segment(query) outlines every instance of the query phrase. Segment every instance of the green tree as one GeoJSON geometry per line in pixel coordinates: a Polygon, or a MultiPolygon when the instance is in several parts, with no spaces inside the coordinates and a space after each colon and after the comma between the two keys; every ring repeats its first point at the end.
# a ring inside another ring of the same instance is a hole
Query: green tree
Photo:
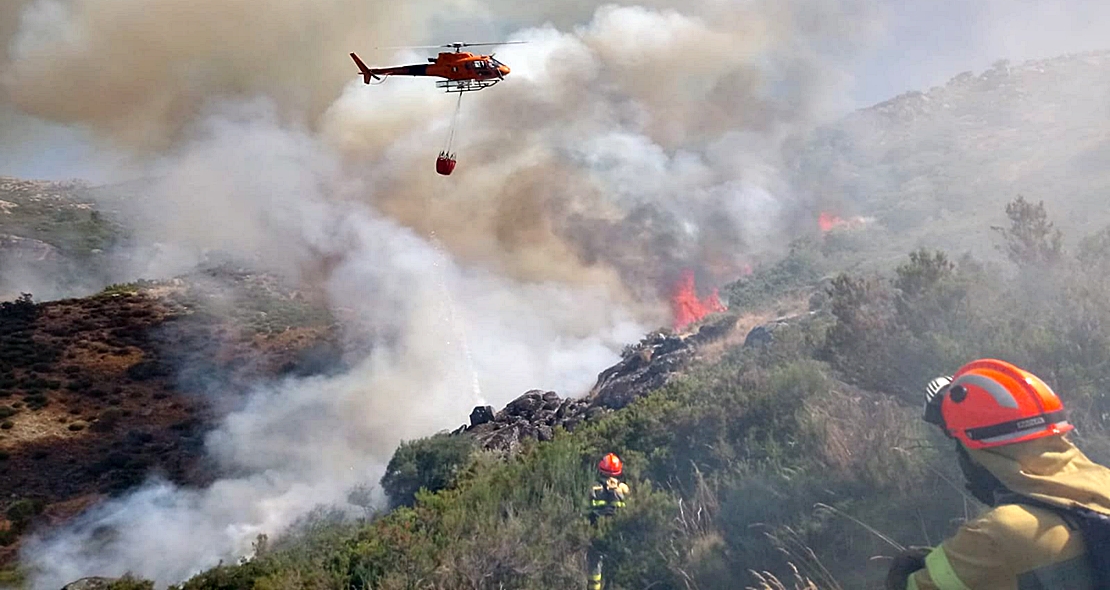
{"type": "Polygon", "coordinates": [[[1033,204],[1020,196],[1006,206],[1006,213],[1010,221],[1010,228],[991,227],[1002,235],[1005,241],[1004,251],[1013,262],[1022,267],[1040,266],[1056,262],[1062,257],[1062,232],[1049,220],[1043,201],[1033,204]]]}
{"type": "Polygon", "coordinates": [[[943,251],[930,252],[923,249],[910,253],[910,261],[897,268],[894,286],[897,290],[894,303],[899,323],[915,334],[920,334],[949,325],[948,321],[962,306],[968,290],[959,283],[956,274],[956,265],[949,260],[943,251]]]}
{"type": "Polygon", "coordinates": [[[1076,258],[1081,264],[1087,267],[1101,267],[1110,262],[1110,226],[1086,237],[1080,242],[1076,258]]]}
{"type": "Polygon", "coordinates": [[[826,330],[825,343],[822,356],[857,384],[887,391],[884,385],[892,382],[889,374],[893,366],[892,360],[897,353],[894,345],[901,333],[893,320],[892,297],[887,284],[878,279],[840,275],[833,280],[828,290],[831,311],[836,321],[826,330]]]}

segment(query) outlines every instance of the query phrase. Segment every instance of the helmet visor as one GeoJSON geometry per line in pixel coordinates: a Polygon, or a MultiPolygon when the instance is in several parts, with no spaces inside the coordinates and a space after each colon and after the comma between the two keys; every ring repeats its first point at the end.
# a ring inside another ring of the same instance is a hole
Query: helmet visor
{"type": "Polygon", "coordinates": [[[951,387],[952,381],[951,377],[945,376],[934,378],[927,386],[925,394],[925,402],[923,420],[929,423],[945,428],[944,420],[941,411],[941,407],[944,396],[948,393],[951,387]]]}

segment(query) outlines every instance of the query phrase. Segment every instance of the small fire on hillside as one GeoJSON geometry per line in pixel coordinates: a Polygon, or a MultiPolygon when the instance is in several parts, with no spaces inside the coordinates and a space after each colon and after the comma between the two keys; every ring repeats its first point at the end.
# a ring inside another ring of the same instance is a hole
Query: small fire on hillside
{"type": "Polygon", "coordinates": [[[818,224],[819,228],[822,233],[827,233],[835,229],[858,229],[873,222],[875,218],[856,216],[845,219],[833,213],[827,212],[821,212],[818,217],[818,224]]]}
{"type": "Polygon", "coordinates": [[[671,303],[673,314],[673,325],[675,330],[681,330],[693,323],[699,321],[709,314],[715,312],[721,312],[727,310],[720,301],[717,289],[704,299],[699,299],[697,293],[694,274],[692,270],[685,270],[673,291],[671,298],[671,303]]]}

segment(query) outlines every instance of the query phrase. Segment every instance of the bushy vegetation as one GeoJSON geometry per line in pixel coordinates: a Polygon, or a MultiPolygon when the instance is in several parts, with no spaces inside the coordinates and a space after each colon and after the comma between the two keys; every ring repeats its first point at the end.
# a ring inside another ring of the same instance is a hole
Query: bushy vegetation
{"type": "MultiPolygon", "coordinates": [[[[882,578],[895,545],[934,545],[974,509],[963,495],[949,441],[920,421],[922,384],[974,358],[996,356],[1022,365],[1047,379],[1065,399],[1079,428],[1078,443],[1096,459],[1110,457],[1103,433],[1110,406],[1105,394],[1110,375],[1110,308],[1105,296],[1110,257],[1110,228],[1081,241],[1074,255],[1065,251],[1042,206],[1021,202],[1006,209],[1012,225],[999,233],[1000,249],[1013,254],[1010,266],[991,265],[937,251],[915,250],[889,273],[840,275],[828,282],[822,313],[777,331],[771,344],[736,348],[619,411],[579,426],[573,433],[558,430],[552,442],[531,443],[507,459],[474,449],[464,438],[442,435],[401,445],[382,483],[395,508],[354,522],[322,509],[242,564],[218,567],[189,580],[182,588],[533,588],[582,587],[587,549],[592,546],[606,555],[605,574],[611,588],[831,588],[872,586],[882,578]],[[610,450],[623,456],[632,496],[626,510],[592,528],[587,520],[587,496],[597,458],[610,450]]],[[[735,287],[737,298],[753,302],[804,284],[789,277],[795,271],[813,281],[812,267],[794,261],[775,267],[758,282],[735,287]]]]}
{"type": "Polygon", "coordinates": [[[141,279],[130,283],[114,283],[102,289],[98,295],[103,295],[135,294],[147,289],[158,286],[159,282],[157,281],[141,279]]]}
{"type": "Polygon", "coordinates": [[[35,517],[43,511],[43,503],[38,500],[24,498],[16,499],[7,505],[3,514],[9,525],[6,529],[0,530],[0,546],[6,546],[12,542],[30,526],[35,517]]]}
{"type": "Polygon", "coordinates": [[[459,468],[465,464],[476,446],[472,438],[441,435],[402,443],[392,458],[381,481],[383,488],[390,500],[391,506],[411,505],[421,490],[436,492],[449,486],[453,481],[459,468]]]}
{"type": "Polygon", "coordinates": [[[752,274],[726,286],[721,292],[731,310],[761,308],[778,301],[794,292],[810,287],[827,269],[827,264],[818,244],[814,239],[801,239],[792,243],[786,256],[772,264],[756,268],[752,274]]]}
{"type": "Polygon", "coordinates": [[[121,224],[98,211],[81,205],[83,201],[87,203],[81,190],[74,187],[50,186],[37,186],[33,183],[17,183],[11,186],[0,187],[0,198],[18,205],[7,210],[5,215],[0,216],[0,234],[13,234],[42,241],[58,248],[63,252],[77,258],[88,258],[93,252],[107,249],[124,237],[125,232],[121,224]]]}
{"type": "MultiPolygon", "coordinates": [[[[1062,251],[1060,233],[1048,222],[1043,203],[1034,205],[1019,199],[1006,208],[1012,225],[1003,231],[1003,248],[1015,264],[1008,268],[981,264],[967,257],[953,263],[943,253],[915,252],[907,263],[898,268],[894,279],[840,277],[834,282],[832,311],[838,322],[829,330],[824,353],[832,365],[867,388],[914,398],[922,383],[932,376],[951,371],[969,358],[998,357],[1018,364],[1045,378],[1065,396],[1083,433],[1102,435],[1110,409],[1106,388],[1110,374],[1110,308],[1106,296],[1110,258],[1106,229],[1082,240],[1074,256],[1062,251]]],[[[1102,436],[1089,436],[1092,445],[1102,436]]]]}

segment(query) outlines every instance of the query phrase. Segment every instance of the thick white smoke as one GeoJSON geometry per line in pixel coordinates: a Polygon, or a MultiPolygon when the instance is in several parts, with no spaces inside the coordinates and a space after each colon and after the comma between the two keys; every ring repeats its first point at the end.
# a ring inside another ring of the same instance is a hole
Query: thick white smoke
{"type": "Polygon", "coordinates": [[[359,204],[336,205],[333,198],[357,187],[345,187],[328,150],[310,135],[279,127],[264,105],[255,103],[206,120],[198,137],[180,150],[156,191],[170,223],[197,223],[186,218],[207,211],[213,223],[197,243],[260,253],[263,263],[291,262],[322,252],[341,256],[325,286],[334,306],[354,311],[362,324],[390,337],[350,372],[339,377],[300,379],[255,392],[244,407],[227,416],[207,438],[209,452],[227,472],[248,474],[222,479],[204,490],[182,490],[161,481],[91,512],[72,527],[26,546],[25,562],[35,573],[35,587],[54,588],[81,575],[118,575],[129,570],[167,584],[250,549],[250,541],[259,533],[276,534],[316,504],[344,504],[347,492],[357,484],[378,479],[398,442],[457,425],[478,402],[506,402],[531,384],[572,392],[583,391],[624,342],[636,339],[645,329],[610,299],[604,289],[550,283],[525,285],[478,268],[463,269],[421,237],[359,204]],[[237,227],[221,227],[222,219],[238,219],[237,227]],[[475,375],[481,385],[480,399],[473,388],[475,375]],[[466,337],[470,360],[458,335],[466,337]],[[194,197],[195,208],[180,208],[194,197]]]}

